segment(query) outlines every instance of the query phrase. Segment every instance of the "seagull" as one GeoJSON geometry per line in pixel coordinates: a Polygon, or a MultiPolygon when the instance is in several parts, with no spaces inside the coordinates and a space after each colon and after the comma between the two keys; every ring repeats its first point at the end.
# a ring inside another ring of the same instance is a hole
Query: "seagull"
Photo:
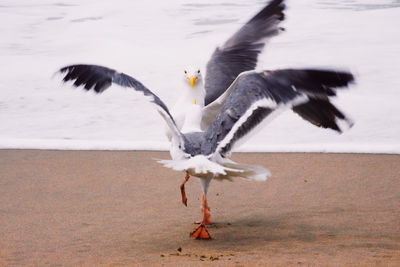
{"type": "Polygon", "coordinates": [[[352,126],[353,122],[329,100],[336,95],[337,90],[346,88],[355,81],[353,75],[348,71],[328,69],[285,69],[256,71],[257,58],[265,44],[265,38],[276,35],[280,30],[277,25],[283,18],[283,0],[274,0],[236,32],[222,47],[216,49],[207,65],[207,71],[204,85],[200,70],[184,70],[184,77],[193,91],[186,92],[171,111],[160,98],[138,80],[126,74],[104,66],[82,64],[66,66],[60,69],[64,82],[72,81],[74,86],[101,93],[113,84],[132,89],[133,92],[141,93],[157,110],[166,123],[169,135],[171,160],[158,160],[163,166],[185,173],[185,178],[180,187],[183,204],[188,205],[184,187],[190,176],[198,177],[202,188],[201,205],[202,219],[197,227],[190,235],[197,239],[212,239],[205,225],[211,224],[211,214],[207,199],[208,188],[212,180],[232,180],[235,176],[263,182],[271,175],[265,167],[236,163],[229,158],[234,148],[245,141],[255,132],[285,110],[291,110],[307,121],[317,126],[342,132],[342,125],[352,126]]]}
{"type": "MultiPolygon", "coordinates": [[[[201,199],[201,210],[203,218],[199,226],[190,234],[196,239],[210,239],[206,225],[211,223],[210,218],[210,209],[207,202],[207,193],[211,180],[230,180],[234,177],[241,177],[261,181],[265,181],[271,173],[263,167],[246,165],[233,162],[229,157],[234,146],[243,141],[262,123],[271,119],[281,112],[288,109],[297,110],[305,110],[309,113],[308,121],[323,127],[341,131],[337,121],[341,120],[351,126],[351,121],[338,109],[330,102],[330,98],[336,95],[337,90],[348,86],[355,79],[351,73],[343,71],[315,69],[287,69],[258,71],[251,71],[240,74],[224,94],[209,105],[214,106],[220,106],[218,114],[205,131],[201,129],[201,123],[206,109],[200,105],[194,102],[187,106],[187,115],[180,131],[166,104],[162,100],[139,81],[130,76],[102,66],[90,65],[70,65],[59,70],[65,74],[63,81],[74,81],[74,86],[82,86],[87,90],[93,90],[97,93],[101,93],[113,84],[130,88],[143,94],[156,108],[168,126],[172,134],[170,153],[173,160],[159,160],[163,165],[174,170],[186,172],[185,180],[189,179],[189,175],[200,178],[203,193],[201,199]]],[[[186,197],[182,195],[183,203],[186,197]]]]}

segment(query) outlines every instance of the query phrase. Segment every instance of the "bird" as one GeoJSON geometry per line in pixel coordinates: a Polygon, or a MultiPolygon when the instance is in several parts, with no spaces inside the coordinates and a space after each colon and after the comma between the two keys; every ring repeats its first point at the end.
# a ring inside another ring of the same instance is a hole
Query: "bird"
{"type": "Polygon", "coordinates": [[[211,214],[207,199],[208,189],[212,180],[231,180],[235,177],[261,181],[265,181],[270,175],[269,170],[263,167],[237,163],[231,160],[230,156],[234,148],[248,139],[256,131],[285,110],[291,110],[307,121],[319,127],[328,128],[342,133],[341,121],[349,127],[353,125],[352,121],[329,100],[336,95],[338,90],[348,88],[355,80],[351,72],[337,69],[290,69],[264,70],[256,71],[257,59],[265,44],[265,38],[276,35],[281,30],[278,25],[283,18],[284,0],[273,0],[220,47],[216,49],[208,63],[204,85],[200,69],[184,70],[184,78],[192,90],[183,95],[171,111],[159,97],[138,80],[126,74],[107,67],[97,65],[79,64],[62,67],[59,71],[63,76],[63,82],[72,81],[74,86],[101,93],[114,84],[131,89],[146,96],[146,100],[153,104],[167,125],[170,143],[171,160],[157,160],[166,167],[186,174],[180,187],[182,202],[187,206],[187,199],[185,191],[185,184],[191,176],[198,177],[202,188],[201,203],[200,207],[202,218],[197,227],[189,235],[196,239],[212,239],[207,227],[211,222],[211,214]]]}

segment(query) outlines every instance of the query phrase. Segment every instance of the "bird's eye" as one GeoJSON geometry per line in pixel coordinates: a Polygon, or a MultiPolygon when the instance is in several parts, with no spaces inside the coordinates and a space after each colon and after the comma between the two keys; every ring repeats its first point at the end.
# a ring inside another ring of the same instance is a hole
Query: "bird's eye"
{"type": "Polygon", "coordinates": [[[198,73],[200,73],[200,70],[198,70],[198,73]]]}
{"type": "Polygon", "coordinates": [[[184,73],[187,74],[187,72],[188,71],[184,70],[184,73]]]}

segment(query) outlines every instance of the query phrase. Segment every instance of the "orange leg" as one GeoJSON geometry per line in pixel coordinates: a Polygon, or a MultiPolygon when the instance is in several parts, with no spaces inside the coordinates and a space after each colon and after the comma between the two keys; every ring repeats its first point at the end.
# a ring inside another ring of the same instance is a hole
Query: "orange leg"
{"type": "Polygon", "coordinates": [[[211,237],[207,230],[206,225],[211,224],[211,218],[210,209],[207,202],[207,198],[205,194],[202,195],[201,208],[201,212],[203,216],[203,220],[201,221],[199,226],[190,234],[193,237],[197,239],[211,239],[211,237]]]}
{"type": "Polygon", "coordinates": [[[187,199],[185,191],[185,185],[188,180],[189,180],[190,176],[188,172],[187,171],[184,179],[184,180],[180,186],[182,201],[182,202],[186,207],[187,205],[187,199]]]}
{"type": "Polygon", "coordinates": [[[208,205],[207,198],[205,194],[202,194],[201,201],[200,210],[203,216],[203,220],[198,223],[202,224],[209,225],[211,224],[211,217],[210,208],[208,205]]]}

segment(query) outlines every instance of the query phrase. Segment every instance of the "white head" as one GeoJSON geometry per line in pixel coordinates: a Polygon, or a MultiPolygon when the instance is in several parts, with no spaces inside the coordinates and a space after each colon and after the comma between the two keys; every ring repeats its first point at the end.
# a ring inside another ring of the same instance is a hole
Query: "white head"
{"type": "Polygon", "coordinates": [[[185,102],[189,101],[190,102],[184,104],[196,104],[201,106],[202,107],[204,106],[205,96],[205,91],[203,83],[203,79],[202,74],[199,68],[187,68],[183,70],[184,74],[184,80],[187,98],[186,98],[185,102]]]}
{"type": "Polygon", "coordinates": [[[203,80],[201,72],[199,68],[186,68],[184,71],[184,82],[192,88],[199,87],[197,86],[202,86],[203,82],[203,80]]]}

